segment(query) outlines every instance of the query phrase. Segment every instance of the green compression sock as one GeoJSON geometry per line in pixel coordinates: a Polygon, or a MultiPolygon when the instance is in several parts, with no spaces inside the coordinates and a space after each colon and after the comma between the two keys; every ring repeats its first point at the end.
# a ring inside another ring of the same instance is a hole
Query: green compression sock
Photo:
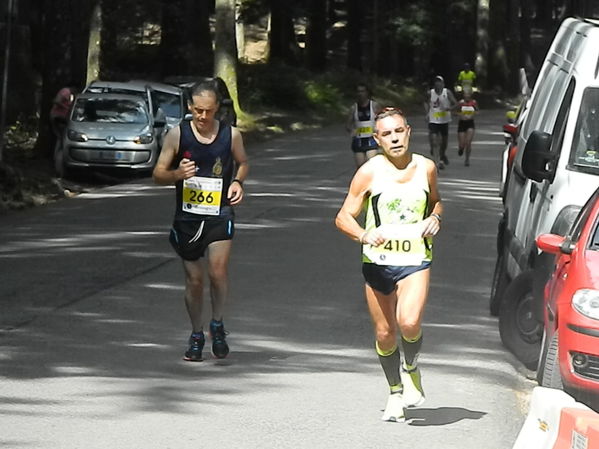
{"type": "Polygon", "coordinates": [[[404,353],[404,359],[406,364],[408,365],[407,368],[411,368],[415,366],[417,361],[417,358],[421,348],[423,339],[422,332],[421,330],[417,337],[412,339],[407,338],[402,336],[402,346],[404,353]]]}
{"type": "Polygon", "coordinates": [[[402,387],[400,376],[400,361],[399,350],[397,346],[394,346],[391,350],[385,351],[379,348],[378,342],[375,343],[376,349],[381,365],[391,390],[391,392],[396,392],[401,391],[402,387]]]}

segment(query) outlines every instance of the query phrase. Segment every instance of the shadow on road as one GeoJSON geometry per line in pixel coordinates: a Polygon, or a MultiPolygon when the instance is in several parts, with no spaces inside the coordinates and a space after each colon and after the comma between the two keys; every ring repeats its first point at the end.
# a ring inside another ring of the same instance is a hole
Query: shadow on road
{"type": "Polygon", "coordinates": [[[476,420],[480,419],[486,415],[486,412],[474,411],[458,407],[441,407],[439,408],[430,408],[408,409],[406,411],[406,422],[412,426],[439,426],[451,424],[467,419],[476,420]]]}

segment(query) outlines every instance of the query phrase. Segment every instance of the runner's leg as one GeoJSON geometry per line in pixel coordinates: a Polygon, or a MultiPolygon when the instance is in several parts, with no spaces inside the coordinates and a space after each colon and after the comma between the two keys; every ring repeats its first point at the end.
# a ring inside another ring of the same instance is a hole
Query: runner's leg
{"type": "Polygon", "coordinates": [[[191,321],[193,332],[201,332],[203,325],[202,320],[203,298],[203,273],[204,275],[203,263],[201,259],[194,261],[183,261],[185,276],[185,300],[187,311],[191,321]]]}
{"type": "Polygon", "coordinates": [[[458,132],[458,154],[459,156],[463,155],[465,147],[465,143],[466,133],[464,132],[458,132]]]}
{"type": "Polygon", "coordinates": [[[212,308],[212,318],[218,321],[222,321],[225,306],[228,294],[228,265],[229,257],[232,245],[232,240],[222,240],[210,243],[208,247],[208,274],[210,281],[210,289],[212,308]]]}
{"type": "Polygon", "coordinates": [[[465,150],[466,154],[465,159],[465,165],[468,166],[470,165],[470,157],[472,146],[472,141],[474,136],[475,130],[474,128],[471,128],[466,131],[465,142],[465,150]]]}
{"type": "Polygon", "coordinates": [[[354,152],[354,159],[356,166],[356,168],[358,168],[366,162],[366,153],[364,152],[354,152]]]}
{"type": "Polygon", "coordinates": [[[377,155],[378,151],[377,149],[373,149],[366,151],[365,156],[366,160],[368,160],[377,155]]]}

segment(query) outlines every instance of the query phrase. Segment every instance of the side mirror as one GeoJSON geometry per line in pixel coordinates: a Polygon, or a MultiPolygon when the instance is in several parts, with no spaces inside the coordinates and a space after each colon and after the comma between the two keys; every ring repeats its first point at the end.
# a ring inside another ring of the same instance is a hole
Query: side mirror
{"type": "Polygon", "coordinates": [[[561,236],[554,234],[540,234],[536,239],[536,244],[539,249],[544,252],[552,254],[571,254],[574,248],[574,246],[569,238],[561,236]]]}
{"type": "Polygon", "coordinates": [[[550,151],[551,148],[552,136],[547,133],[539,131],[533,131],[529,137],[522,156],[522,170],[527,177],[535,181],[540,182],[546,179],[551,179],[553,176],[553,170],[548,165],[554,158],[550,151]]]}
{"type": "Polygon", "coordinates": [[[184,117],[184,120],[187,121],[191,121],[193,117],[191,113],[186,113],[184,117]]]}
{"type": "Polygon", "coordinates": [[[518,131],[518,126],[512,123],[508,123],[503,125],[503,131],[508,134],[513,138],[516,138],[518,131]]]}

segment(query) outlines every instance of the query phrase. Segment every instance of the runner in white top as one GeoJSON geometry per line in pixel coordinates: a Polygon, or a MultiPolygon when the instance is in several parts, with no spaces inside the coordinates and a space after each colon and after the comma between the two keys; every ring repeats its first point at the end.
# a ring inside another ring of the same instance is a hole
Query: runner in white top
{"type": "Polygon", "coordinates": [[[435,77],[434,86],[428,93],[427,100],[424,104],[429,130],[429,138],[430,150],[435,162],[440,170],[450,163],[446,154],[448,142],[448,127],[451,120],[451,111],[456,108],[457,102],[452,92],[448,89],[444,87],[444,78],[439,75],[435,77]]]}
{"type": "Polygon", "coordinates": [[[361,83],[356,86],[357,92],[357,101],[352,106],[348,118],[346,126],[347,131],[352,134],[352,142],[351,146],[354,156],[357,169],[369,159],[377,154],[378,146],[373,137],[374,129],[374,119],[376,115],[381,109],[377,102],[371,99],[370,91],[367,85],[361,83]]]}

